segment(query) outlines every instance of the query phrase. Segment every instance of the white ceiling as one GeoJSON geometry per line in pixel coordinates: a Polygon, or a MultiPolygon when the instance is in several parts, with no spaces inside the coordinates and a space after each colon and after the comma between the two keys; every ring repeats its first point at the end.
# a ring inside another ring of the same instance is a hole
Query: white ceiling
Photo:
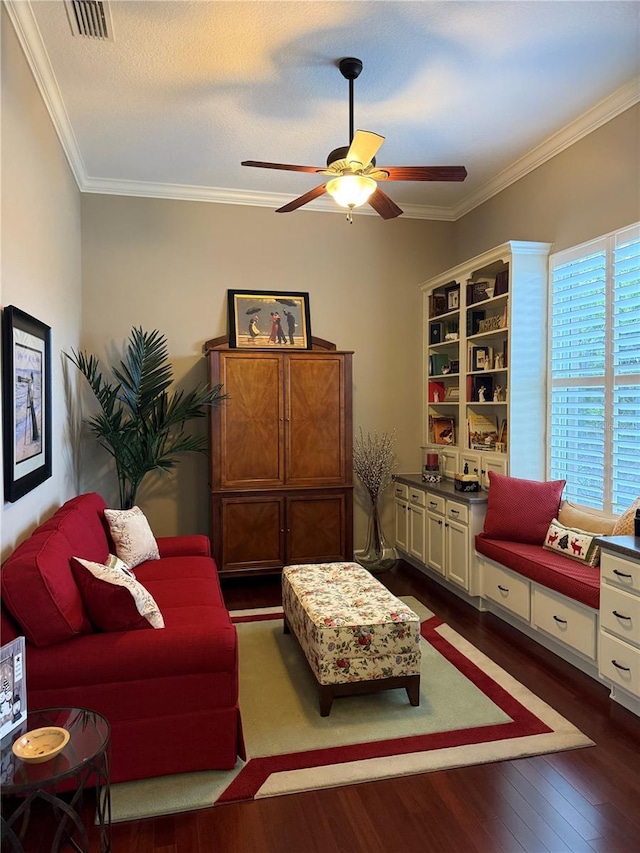
{"type": "MultiPolygon", "coordinates": [[[[316,175],[241,167],[244,159],[323,166],[331,149],[348,144],[348,84],[336,66],[342,56],[357,56],[365,67],[355,85],[355,127],[374,131],[386,136],[377,165],[465,165],[469,175],[463,184],[390,182],[382,187],[410,216],[455,219],[640,99],[640,3],[608,1],[460,2],[456,0],[292,2],[187,2],[109,1],[114,40],[104,41],[72,35],[63,0],[5,0],[81,189],[87,191],[264,205],[275,208],[324,181],[316,175]]],[[[289,216],[310,208],[340,210],[327,196],[289,216]]]]}

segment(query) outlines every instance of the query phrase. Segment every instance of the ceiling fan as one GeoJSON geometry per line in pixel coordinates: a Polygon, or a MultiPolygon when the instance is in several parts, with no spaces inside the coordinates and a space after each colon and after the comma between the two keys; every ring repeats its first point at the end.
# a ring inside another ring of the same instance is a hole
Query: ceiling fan
{"type": "Polygon", "coordinates": [[[328,192],[341,205],[348,208],[348,221],[352,223],[352,210],[367,202],[384,219],[391,219],[403,214],[402,209],[382,190],[377,186],[377,181],[464,181],[468,171],[462,166],[398,166],[377,168],[375,156],[386,138],[370,131],[357,130],[354,135],[353,105],[354,81],[362,71],[363,65],[360,59],[349,57],[339,61],[339,68],[342,74],[349,82],[349,131],[350,145],[334,149],[327,158],[327,168],[255,161],[242,161],[242,165],[255,167],[329,175],[330,179],[275,211],[285,213],[295,210],[328,192]]]}

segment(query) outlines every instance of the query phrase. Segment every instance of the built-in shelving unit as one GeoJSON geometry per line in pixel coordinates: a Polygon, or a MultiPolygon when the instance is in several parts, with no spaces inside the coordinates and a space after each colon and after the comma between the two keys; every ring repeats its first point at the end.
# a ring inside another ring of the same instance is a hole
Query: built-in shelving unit
{"type": "Polygon", "coordinates": [[[449,478],[459,471],[477,472],[484,487],[488,487],[488,474],[491,470],[534,479],[544,479],[544,446],[546,391],[547,266],[550,244],[510,241],[424,283],[423,367],[425,396],[423,410],[423,449],[439,453],[441,472],[449,478]]]}

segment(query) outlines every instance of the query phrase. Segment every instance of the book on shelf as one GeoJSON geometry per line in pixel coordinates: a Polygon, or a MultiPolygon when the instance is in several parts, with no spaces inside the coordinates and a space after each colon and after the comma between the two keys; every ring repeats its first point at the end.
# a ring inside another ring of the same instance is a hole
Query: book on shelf
{"type": "Polygon", "coordinates": [[[431,322],[429,325],[429,344],[437,344],[443,341],[443,324],[439,322],[431,322]]]}
{"type": "Polygon", "coordinates": [[[483,450],[493,450],[498,442],[498,430],[496,417],[476,413],[470,411],[467,418],[468,432],[468,443],[470,449],[483,450]]]}
{"type": "Polygon", "coordinates": [[[429,376],[438,376],[443,375],[443,368],[446,368],[445,373],[449,372],[449,356],[445,353],[434,353],[429,356],[429,376]]]}
{"type": "Polygon", "coordinates": [[[430,416],[430,433],[432,443],[442,445],[454,445],[456,441],[455,430],[455,420],[451,418],[430,416]]]}
{"type": "Polygon", "coordinates": [[[502,294],[508,293],[509,277],[509,273],[508,269],[497,272],[495,279],[495,296],[504,295],[502,294]]]}
{"type": "Polygon", "coordinates": [[[470,336],[478,334],[480,330],[480,322],[486,318],[486,310],[482,309],[474,309],[467,312],[467,336],[470,336]]]}

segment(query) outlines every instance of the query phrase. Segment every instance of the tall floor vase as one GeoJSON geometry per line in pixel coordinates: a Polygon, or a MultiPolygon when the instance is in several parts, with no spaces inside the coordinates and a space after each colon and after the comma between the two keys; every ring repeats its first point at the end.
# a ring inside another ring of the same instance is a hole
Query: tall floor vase
{"type": "Polygon", "coordinates": [[[355,560],[373,574],[382,573],[392,568],[396,563],[398,558],[394,547],[387,542],[380,519],[378,500],[376,496],[372,503],[369,520],[367,542],[364,549],[355,552],[355,560]]]}

